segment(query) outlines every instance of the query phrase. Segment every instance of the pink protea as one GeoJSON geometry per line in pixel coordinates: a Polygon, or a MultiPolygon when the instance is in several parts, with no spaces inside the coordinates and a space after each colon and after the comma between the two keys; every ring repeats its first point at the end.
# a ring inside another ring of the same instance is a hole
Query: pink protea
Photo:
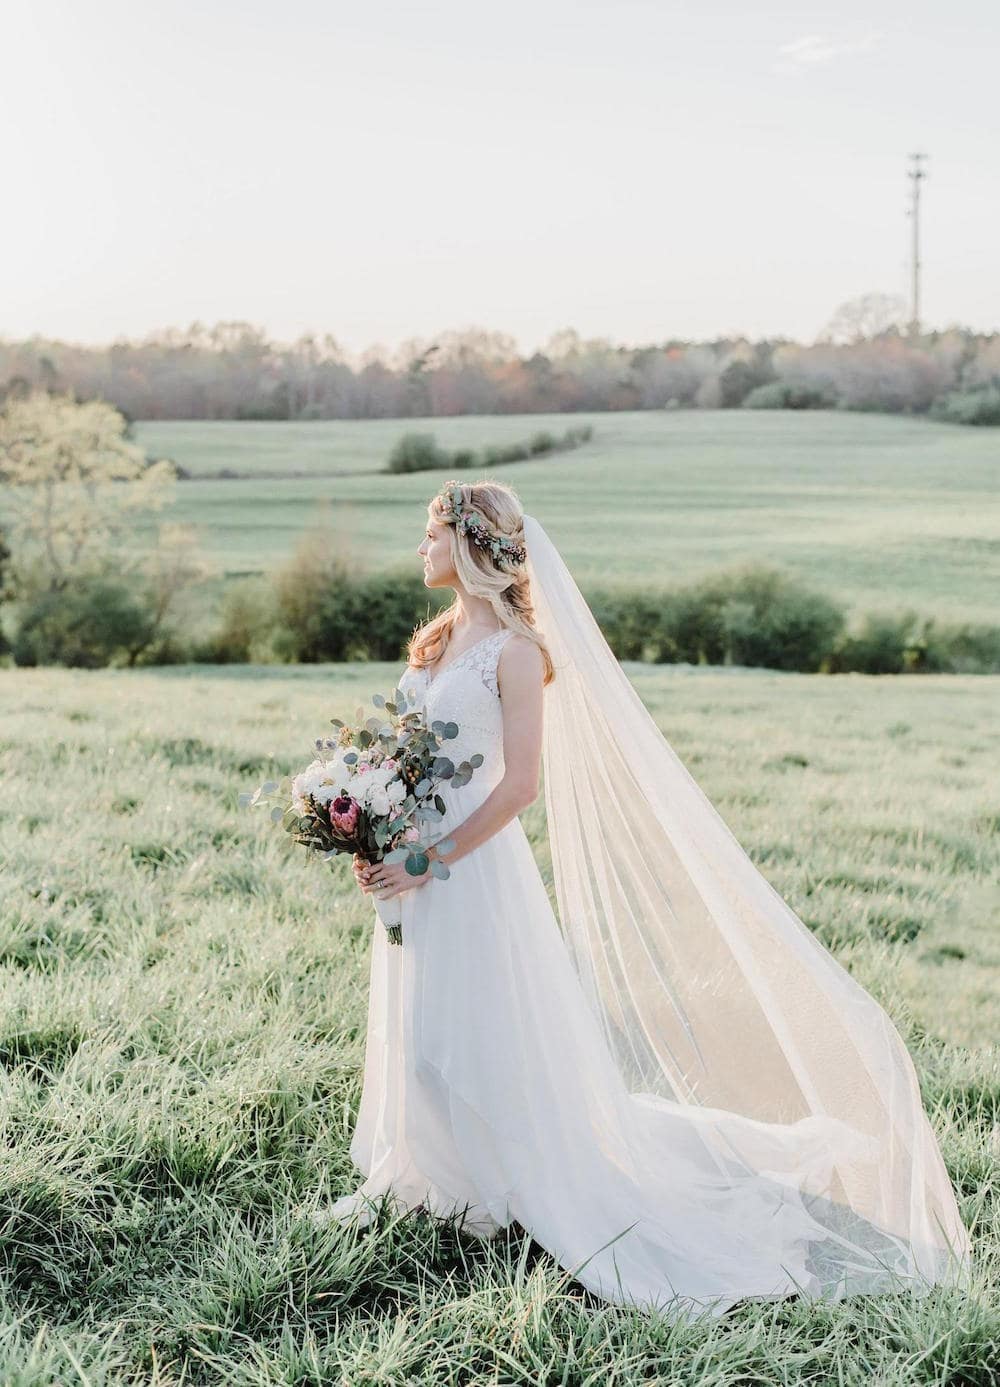
{"type": "Polygon", "coordinates": [[[330,805],[330,819],[331,825],[334,829],[346,834],[353,833],[357,823],[360,812],[360,806],[356,800],[348,796],[341,796],[334,799],[330,805]]]}

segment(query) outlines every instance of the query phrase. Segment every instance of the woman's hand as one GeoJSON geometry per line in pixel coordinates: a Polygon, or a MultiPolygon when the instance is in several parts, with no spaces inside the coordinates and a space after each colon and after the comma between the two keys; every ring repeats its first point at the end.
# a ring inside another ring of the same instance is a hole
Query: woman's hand
{"type": "Polygon", "coordinates": [[[433,876],[429,870],[418,877],[407,873],[404,862],[391,864],[381,863],[369,864],[356,853],[353,859],[353,869],[356,880],[363,894],[376,894],[381,899],[385,900],[410,889],[425,884],[433,876]]]}

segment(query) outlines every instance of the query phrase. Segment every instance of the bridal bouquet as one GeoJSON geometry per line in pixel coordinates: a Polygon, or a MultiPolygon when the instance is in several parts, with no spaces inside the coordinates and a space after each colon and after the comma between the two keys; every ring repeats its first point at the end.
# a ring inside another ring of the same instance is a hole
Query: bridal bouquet
{"type": "MultiPolygon", "coordinates": [[[[361,721],[365,709],[358,707],[355,727],[331,718],[337,738],[316,739],[317,758],[294,777],[267,782],[252,793],[240,794],[241,807],[271,803],[271,819],[304,846],[329,860],[343,853],[357,853],[368,862],[405,863],[405,871],[415,877],[430,871],[436,878],[447,879],[451,873],[444,863],[427,855],[430,846],[447,853],[455,844],[450,838],[431,842],[434,824],[442,819],[447,806],[438,789],[444,781],[456,787],[466,784],[485,759],[479,752],[457,766],[440,750],[443,744],[459,735],[458,724],[436,720],[428,726],[423,711],[412,708],[417,695],[396,688],[389,700],[376,692],[371,703],[385,715],[361,721]]],[[[386,901],[374,899],[375,909],[386,928],[390,942],[401,944],[401,902],[399,893],[386,901]]]]}

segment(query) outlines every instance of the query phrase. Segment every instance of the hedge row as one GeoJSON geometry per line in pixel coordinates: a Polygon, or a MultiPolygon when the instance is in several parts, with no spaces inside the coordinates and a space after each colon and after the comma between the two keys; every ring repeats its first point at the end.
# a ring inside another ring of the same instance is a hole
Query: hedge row
{"type": "Polygon", "coordinates": [[[489,470],[498,465],[531,459],[553,453],[575,449],[592,438],[593,430],[590,425],[568,428],[560,438],[547,431],[538,431],[530,440],[503,445],[489,445],[479,450],[468,448],[449,450],[439,446],[433,433],[406,433],[394,446],[384,470],[391,473],[403,473],[426,470],[455,470],[460,469],[489,470]]]}
{"type": "MultiPolygon", "coordinates": [[[[219,625],[208,639],[186,639],[178,634],[156,634],[150,623],[149,600],[142,590],[108,578],[40,601],[23,612],[12,655],[19,665],[61,664],[78,667],[124,664],[362,661],[402,661],[411,631],[449,601],[451,592],[428,592],[419,576],[387,573],[359,577],[316,551],[304,551],[274,577],[246,578],[232,585],[224,597],[219,625]]],[[[852,629],[841,606],[777,570],[751,564],[675,590],[591,590],[587,598],[612,650],[621,659],[649,662],[752,666],[811,672],[1000,672],[1000,627],[962,623],[943,624],[912,612],[867,615],[852,629]]]]}

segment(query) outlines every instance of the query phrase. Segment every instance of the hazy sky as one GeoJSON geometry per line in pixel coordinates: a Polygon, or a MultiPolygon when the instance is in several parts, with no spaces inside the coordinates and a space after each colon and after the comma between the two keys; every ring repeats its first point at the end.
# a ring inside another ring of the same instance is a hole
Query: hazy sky
{"type": "Polygon", "coordinates": [[[48,335],[99,342],[199,320],[248,319],[286,341],[307,330],[331,333],[350,350],[475,324],[511,333],[528,350],[565,326],[625,343],[739,332],[813,338],[839,302],[869,290],[905,291],[908,247],[906,154],[918,148],[931,154],[924,189],[925,322],[1000,329],[999,4],[994,0],[843,0],[836,3],[667,0],[424,0],[419,4],[327,0],[175,0],[157,5],[125,0],[14,0],[5,13],[0,89],[5,194],[0,241],[0,336],[48,335]]]}

